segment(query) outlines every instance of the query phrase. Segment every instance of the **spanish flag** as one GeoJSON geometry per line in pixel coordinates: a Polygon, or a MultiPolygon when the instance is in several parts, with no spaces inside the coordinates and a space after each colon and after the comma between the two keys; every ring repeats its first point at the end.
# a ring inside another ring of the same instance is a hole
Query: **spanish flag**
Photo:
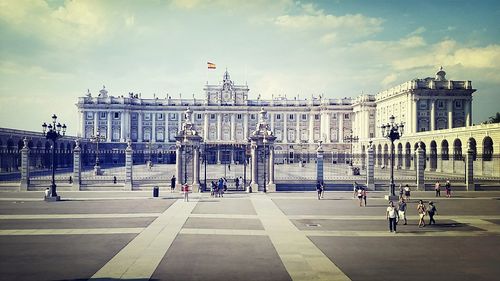
{"type": "Polygon", "coordinates": [[[208,62],[207,63],[208,69],[216,69],[216,65],[214,63],[208,62]]]}

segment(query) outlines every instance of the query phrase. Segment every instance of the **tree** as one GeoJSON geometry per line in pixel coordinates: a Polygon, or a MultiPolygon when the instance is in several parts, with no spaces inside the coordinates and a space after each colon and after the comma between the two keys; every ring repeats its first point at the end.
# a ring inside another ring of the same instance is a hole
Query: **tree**
{"type": "Polygon", "coordinates": [[[490,116],[489,118],[489,122],[487,123],[500,123],[500,112],[497,112],[495,116],[490,116]]]}

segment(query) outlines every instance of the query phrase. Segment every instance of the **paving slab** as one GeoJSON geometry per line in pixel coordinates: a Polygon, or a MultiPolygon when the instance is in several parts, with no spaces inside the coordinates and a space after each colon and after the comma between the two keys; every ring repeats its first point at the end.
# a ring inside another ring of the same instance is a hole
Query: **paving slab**
{"type": "Polygon", "coordinates": [[[172,199],[162,199],[158,200],[152,199],[133,199],[129,200],[120,200],[73,201],[45,202],[27,202],[5,201],[0,201],[0,214],[4,215],[7,214],[81,214],[112,213],[156,213],[165,211],[165,210],[176,201],[172,199]]]}
{"type": "Polygon", "coordinates": [[[190,217],[186,222],[182,228],[192,228],[215,229],[233,229],[256,230],[262,230],[264,229],[259,219],[243,219],[221,218],[202,218],[190,217]]]}
{"type": "Polygon", "coordinates": [[[256,215],[256,212],[248,198],[229,198],[228,196],[221,198],[205,198],[199,202],[195,208],[192,213],[195,214],[235,214],[252,215],[256,215]]]}
{"type": "Polygon", "coordinates": [[[291,280],[272,244],[267,236],[244,236],[222,235],[207,235],[203,236],[190,234],[181,234],[176,237],[172,245],[152,276],[153,279],[166,280],[212,280],[216,281],[227,280],[291,280]]]}
{"type": "Polygon", "coordinates": [[[87,228],[128,228],[145,227],[151,223],[155,218],[153,216],[148,218],[111,218],[89,219],[85,218],[69,219],[43,219],[21,220],[0,220],[0,229],[73,229],[80,228],[78,229],[87,228]]]}
{"type": "Polygon", "coordinates": [[[497,251],[491,249],[500,249],[500,240],[498,236],[482,237],[400,237],[395,235],[387,237],[323,237],[309,236],[310,240],[317,246],[353,280],[398,280],[486,280],[497,280],[500,275],[500,256],[497,251]]]}
{"type": "Polygon", "coordinates": [[[72,280],[79,279],[86,280],[136,236],[136,234],[115,234],[113,235],[62,235],[54,236],[50,235],[42,236],[0,236],[0,280],[72,280]]]}

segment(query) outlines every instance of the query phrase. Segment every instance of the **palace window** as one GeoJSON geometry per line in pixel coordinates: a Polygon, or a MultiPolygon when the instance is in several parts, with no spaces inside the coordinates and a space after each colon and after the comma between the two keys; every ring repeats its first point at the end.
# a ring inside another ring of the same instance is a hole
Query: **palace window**
{"type": "Polygon", "coordinates": [[[202,118],[202,114],[197,114],[197,120],[201,120],[202,118]]]}
{"type": "Polygon", "coordinates": [[[443,100],[439,100],[438,103],[438,109],[444,109],[445,105],[444,106],[444,101],[443,100]]]}
{"type": "Polygon", "coordinates": [[[86,117],[86,119],[90,120],[93,119],[93,112],[87,112],[86,117]]]}
{"type": "Polygon", "coordinates": [[[462,109],[462,101],[460,100],[455,100],[454,105],[455,103],[455,109],[462,109]]]}
{"type": "Polygon", "coordinates": [[[210,114],[210,118],[211,120],[215,120],[216,116],[215,114],[210,114]]]}
{"type": "Polygon", "coordinates": [[[144,120],[146,121],[150,121],[151,119],[151,114],[149,113],[145,113],[144,116],[144,120]]]}
{"type": "Polygon", "coordinates": [[[281,114],[277,114],[276,117],[277,120],[280,120],[281,118],[281,114]]]}
{"type": "Polygon", "coordinates": [[[120,113],[118,112],[114,112],[114,119],[119,119],[120,117],[120,113]]]}
{"type": "Polygon", "coordinates": [[[158,114],[157,115],[157,120],[162,121],[163,119],[163,115],[164,114],[160,113],[158,114]]]}
{"type": "Polygon", "coordinates": [[[350,115],[348,114],[344,114],[344,119],[349,119],[350,117],[350,115]]]}
{"type": "MultiPolygon", "coordinates": [[[[319,120],[320,119],[320,115],[319,114],[315,114],[315,120],[319,120]]],[[[336,117],[334,117],[334,120],[336,117]]],[[[335,116],[335,115],[334,115],[335,116]]]]}
{"type": "Polygon", "coordinates": [[[337,114],[335,113],[332,114],[333,119],[337,119],[337,114]]]}
{"type": "Polygon", "coordinates": [[[307,115],[306,114],[302,114],[302,120],[307,120],[307,115]]]}
{"type": "Polygon", "coordinates": [[[255,120],[255,114],[251,114],[251,119],[254,120],[255,120]]]}
{"type": "Polygon", "coordinates": [[[240,120],[242,119],[242,114],[237,114],[237,119],[240,120]]]}
{"type": "Polygon", "coordinates": [[[106,119],[106,112],[100,112],[100,119],[106,119]]]}
{"type": "Polygon", "coordinates": [[[289,115],[289,120],[293,120],[294,119],[294,115],[292,114],[289,115]]]}

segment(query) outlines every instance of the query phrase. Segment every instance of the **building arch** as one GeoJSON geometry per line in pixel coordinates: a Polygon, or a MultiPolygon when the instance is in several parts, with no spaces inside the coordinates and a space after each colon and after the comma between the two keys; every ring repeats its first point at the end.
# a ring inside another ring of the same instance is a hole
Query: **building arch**
{"type": "Polygon", "coordinates": [[[388,162],[390,157],[390,154],[387,142],[384,146],[383,163],[383,164],[386,168],[389,164],[388,162]]]}
{"type": "Polygon", "coordinates": [[[490,136],[486,136],[483,140],[483,161],[492,161],[493,154],[494,152],[493,145],[493,141],[490,136]]]}
{"type": "Polygon", "coordinates": [[[468,145],[472,151],[472,155],[473,161],[475,161],[477,156],[477,145],[476,141],[472,136],[468,141],[468,145]]]}
{"type": "Polygon", "coordinates": [[[383,145],[379,144],[377,150],[378,154],[377,155],[377,164],[378,166],[382,166],[383,165],[382,160],[382,146],[383,145]]]}
{"type": "Polygon", "coordinates": [[[398,143],[397,148],[397,168],[400,169],[402,168],[403,162],[403,147],[402,143],[398,143]]]}
{"type": "Polygon", "coordinates": [[[410,168],[411,164],[411,145],[408,141],[405,146],[405,167],[406,169],[410,168]]]}
{"type": "Polygon", "coordinates": [[[441,143],[441,160],[447,161],[448,159],[449,161],[449,145],[447,140],[443,140],[441,143]]]}
{"type": "Polygon", "coordinates": [[[462,142],[458,138],[454,140],[453,147],[453,160],[457,160],[461,161],[462,159],[462,142]]]}
{"type": "Polygon", "coordinates": [[[437,169],[437,144],[435,140],[432,140],[430,144],[430,168],[433,172],[434,171],[437,169]]]}

